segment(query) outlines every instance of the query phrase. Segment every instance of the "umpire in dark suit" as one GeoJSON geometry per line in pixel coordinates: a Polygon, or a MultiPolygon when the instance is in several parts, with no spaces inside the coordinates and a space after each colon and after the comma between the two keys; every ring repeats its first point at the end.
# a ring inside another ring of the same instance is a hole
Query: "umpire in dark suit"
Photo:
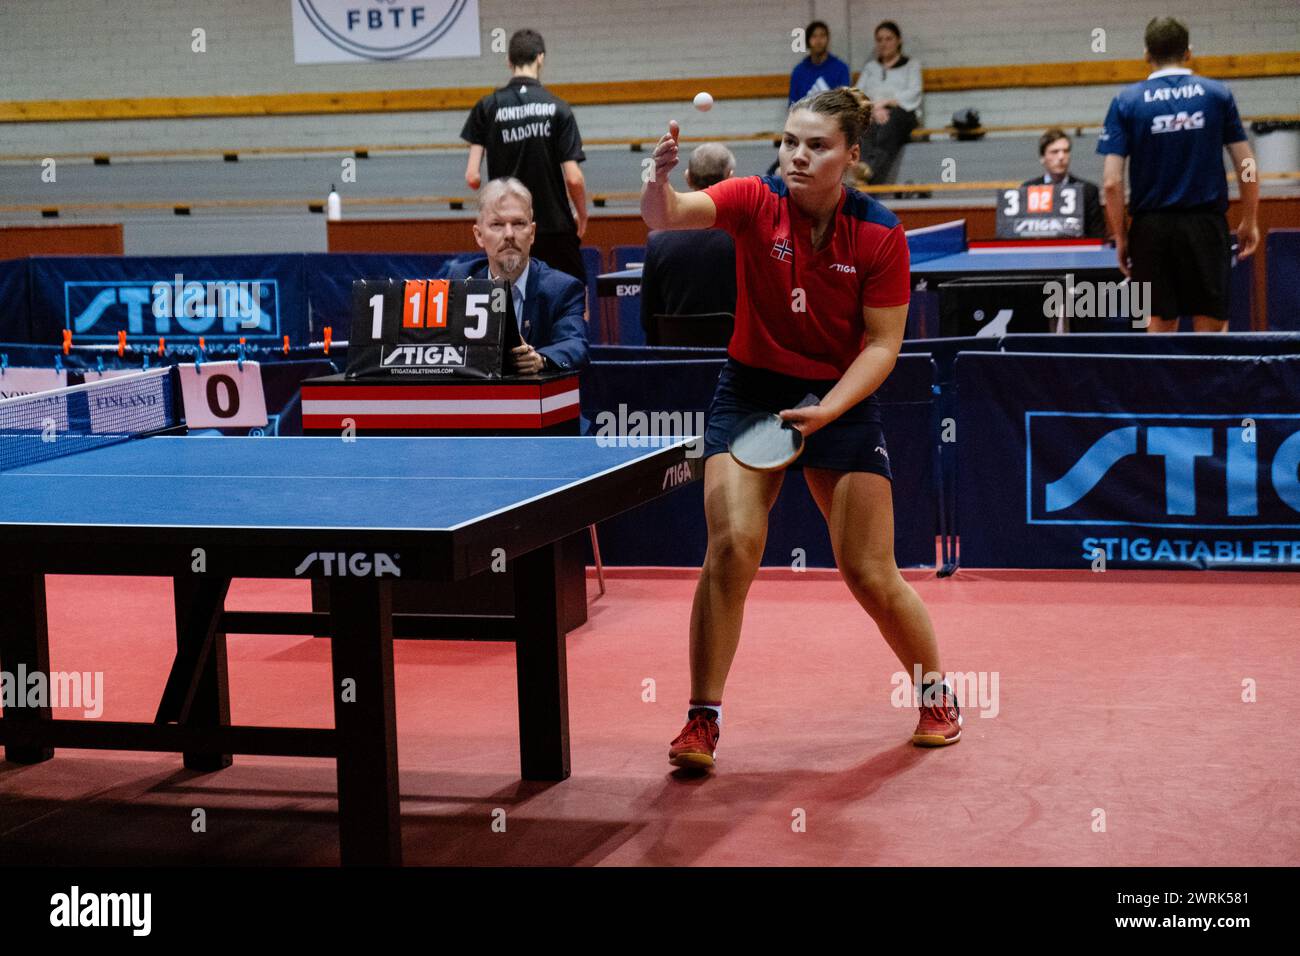
{"type": "Polygon", "coordinates": [[[1076,185],[1083,188],[1083,212],[1084,236],[1091,238],[1105,238],[1106,222],[1100,199],[1100,190],[1096,184],[1073,176],[1069,171],[1072,140],[1060,127],[1047,130],[1039,139],[1040,161],[1045,171],[1042,176],[1026,180],[1021,186],[1049,184],[1076,185]]]}
{"type": "Polygon", "coordinates": [[[523,343],[512,351],[513,372],[524,375],[560,371],[577,371],[588,365],[588,345],[585,320],[586,288],[579,280],[529,256],[535,234],[531,192],[517,179],[505,177],[490,181],[480,192],[478,218],[473,228],[476,240],[487,255],[448,263],[441,277],[454,280],[473,278],[507,279],[511,284],[514,309],[523,343]]]}
{"type": "MultiPolygon", "coordinates": [[[[658,345],[650,323],[653,315],[693,315],[724,312],[734,314],[736,298],[735,259],[734,245],[730,236],[722,230],[664,230],[651,232],[648,237],[643,269],[641,299],[641,320],[649,345],[658,345]]],[[[735,169],[735,157],[724,145],[714,142],[701,144],[692,152],[685,175],[686,183],[691,190],[700,190],[731,177],[735,169]]]]}

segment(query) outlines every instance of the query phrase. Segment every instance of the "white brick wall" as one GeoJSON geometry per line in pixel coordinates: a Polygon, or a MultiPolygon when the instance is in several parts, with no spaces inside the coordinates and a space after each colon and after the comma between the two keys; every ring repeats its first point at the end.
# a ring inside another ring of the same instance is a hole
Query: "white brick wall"
{"type": "MultiPolygon", "coordinates": [[[[833,48],[856,72],[871,51],[871,30],[880,18],[895,18],[903,28],[906,50],[931,66],[1139,57],[1145,21],[1172,8],[1165,0],[1093,0],[1044,4],[1031,0],[896,0],[864,4],[841,0],[654,0],[480,0],[485,52],[491,29],[533,26],[545,35],[549,48],[546,81],[560,82],[786,72],[800,56],[790,51],[790,30],[817,15],[835,30],[833,48]],[[1091,30],[1107,30],[1107,53],[1091,53],[1091,30]]],[[[506,75],[503,55],[488,53],[477,59],[302,66],[294,65],[289,0],[0,0],[0,98],[15,100],[385,89],[498,84],[506,75]],[[190,31],[197,26],[207,30],[208,53],[190,53],[190,31]]],[[[0,125],[0,154],[115,150],[455,140],[464,116],[456,113],[259,119],[0,125]]],[[[1300,44],[1300,4],[1295,0],[1181,0],[1177,13],[1189,24],[1194,48],[1205,55],[1295,50],[1300,44]]],[[[755,131],[780,125],[783,103],[770,100],[723,103],[705,117],[680,104],[578,108],[579,124],[587,137],[645,135],[658,131],[670,114],[682,120],[687,133],[706,135],[755,131]]],[[[927,121],[938,126],[961,106],[976,106],[989,123],[1044,123],[1101,117],[1114,89],[1097,87],[1056,90],[983,91],[932,95],[927,102],[927,121]]],[[[1285,78],[1233,82],[1243,114],[1293,112],[1300,108],[1300,79],[1285,78]]]]}

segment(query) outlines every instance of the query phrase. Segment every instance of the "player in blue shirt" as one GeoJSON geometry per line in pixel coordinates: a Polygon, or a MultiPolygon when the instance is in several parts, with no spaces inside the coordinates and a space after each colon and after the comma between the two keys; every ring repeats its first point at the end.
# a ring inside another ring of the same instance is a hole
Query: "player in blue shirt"
{"type": "Polygon", "coordinates": [[[1145,31],[1146,59],[1154,70],[1145,81],[1127,87],[1112,101],[1097,148],[1104,157],[1104,188],[1107,218],[1116,242],[1120,270],[1134,281],[1151,283],[1150,332],[1177,331],[1179,316],[1192,314],[1195,332],[1225,332],[1231,251],[1227,220],[1228,192],[1221,151],[1227,147],[1237,176],[1242,204],[1238,257],[1249,257],[1258,245],[1258,191],[1254,158],[1233,97],[1226,84],[1195,74],[1185,65],[1191,61],[1187,27],[1173,18],[1152,19],[1145,31]],[[1131,226],[1125,231],[1124,174],[1126,157],[1129,169],[1131,226]]]}
{"type": "Polygon", "coordinates": [[[829,53],[830,31],[826,23],[815,19],[805,27],[805,39],[809,54],[793,69],[790,80],[789,99],[790,105],[801,100],[811,92],[819,92],[851,85],[850,72],[846,63],[829,53]]]}

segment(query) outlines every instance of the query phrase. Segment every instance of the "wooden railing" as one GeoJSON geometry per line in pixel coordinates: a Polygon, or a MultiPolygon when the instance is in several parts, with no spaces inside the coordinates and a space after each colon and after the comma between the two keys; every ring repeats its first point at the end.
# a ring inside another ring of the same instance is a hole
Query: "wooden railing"
{"type": "MultiPolygon", "coordinates": [[[[400,90],[273,93],[225,96],[0,101],[0,123],[238,117],[469,110],[491,87],[462,87],[400,90]]],[[[923,70],[923,82],[927,92],[1124,84],[1145,78],[1150,68],[1141,60],[1094,60],[1071,62],[940,67],[923,70]]],[[[708,89],[716,100],[786,98],[790,76],[781,74],[547,84],[550,90],[573,105],[610,105],[689,101],[699,90],[708,89]]],[[[1198,57],[1192,64],[1199,73],[1221,80],[1300,75],[1300,51],[1198,57]]]]}

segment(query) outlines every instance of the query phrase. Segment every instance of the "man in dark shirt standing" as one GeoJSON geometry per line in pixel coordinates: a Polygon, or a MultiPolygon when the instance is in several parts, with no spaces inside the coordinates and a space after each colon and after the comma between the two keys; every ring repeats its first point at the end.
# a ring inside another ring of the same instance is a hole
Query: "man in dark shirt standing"
{"type": "Polygon", "coordinates": [[[527,29],[516,32],[510,39],[507,57],[513,73],[507,85],[482,98],[470,112],[460,137],[471,144],[465,178],[470,189],[479,189],[481,162],[486,149],[489,181],[508,176],[522,181],[532,193],[536,228],[531,256],[586,283],[579,242],[587,226],[585,179],[578,164],[585,160],[580,133],[569,105],[546,90],[539,81],[546,50],[540,33],[527,29]]]}
{"type": "Polygon", "coordinates": [[[1053,127],[1040,136],[1039,145],[1040,160],[1045,170],[1044,176],[1026,180],[1021,186],[1048,184],[1075,185],[1082,189],[1084,236],[1091,238],[1104,238],[1106,223],[1100,200],[1099,188],[1095,183],[1075,177],[1070,173],[1071,139],[1062,129],[1053,127]]]}
{"type": "Polygon", "coordinates": [[[1146,58],[1154,70],[1145,81],[1126,87],[1111,103],[1097,149],[1104,157],[1106,212],[1116,243],[1119,269],[1134,281],[1151,284],[1150,332],[1176,332],[1181,315],[1192,315],[1196,332],[1221,332],[1227,329],[1227,300],[1231,255],[1227,221],[1228,195],[1222,152],[1227,147],[1238,180],[1242,207],[1237,257],[1249,257],[1258,245],[1258,191],[1253,156],[1233,95],[1225,84],[1193,73],[1188,67],[1190,48],[1187,28],[1173,17],[1151,20],[1145,32],[1146,58]],[[1124,174],[1127,157],[1132,224],[1125,230],[1124,174]]]}
{"type": "MultiPolygon", "coordinates": [[[[733,239],[721,229],[700,230],[663,230],[651,232],[648,237],[642,279],[641,302],[641,320],[649,345],[658,345],[651,322],[653,315],[696,315],[725,312],[734,314],[736,299],[735,256],[733,239]]],[[[735,157],[724,145],[712,142],[702,144],[693,151],[685,174],[686,184],[690,190],[702,190],[734,175],[735,157]]]]}

